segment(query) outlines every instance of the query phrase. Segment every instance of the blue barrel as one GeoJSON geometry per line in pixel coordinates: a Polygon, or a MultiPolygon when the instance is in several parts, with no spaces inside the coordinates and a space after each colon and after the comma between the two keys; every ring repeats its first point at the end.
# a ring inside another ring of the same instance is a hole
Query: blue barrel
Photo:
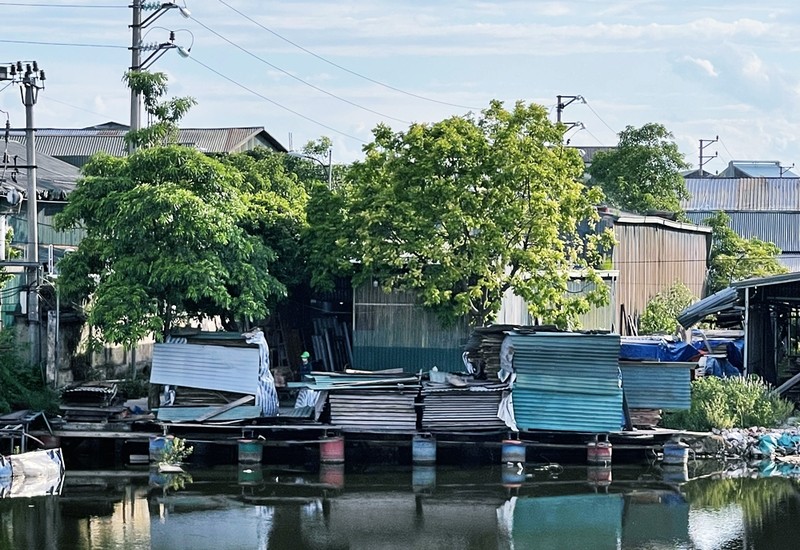
{"type": "Polygon", "coordinates": [[[436,439],[430,435],[414,435],[412,442],[412,462],[415,464],[436,464],[436,439]]]}
{"type": "Polygon", "coordinates": [[[520,440],[503,440],[501,452],[501,463],[519,463],[524,464],[526,460],[526,448],[520,440]]]}
{"type": "Polygon", "coordinates": [[[519,488],[525,481],[526,475],[522,467],[512,464],[505,464],[501,470],[501,475],[502,485],[507,488],[519,488]]]}
{"type": "Polygon", "coordinates": [[[258,464],[261,462],[263,453],[263,446],[260,441],[249,439],[242,439],[238,441],[238,460],[240,464],[258,464]]]}
{"type": "Polygon", "coordinates": [[[688,482],[689,478],[688,469],[688,464],[679,465],[669,464],[664,464],[662,467],[662,480],[666,483],[683,483],[688,482]]]}
{"type": "Polygon", "coordinates": [[[436,482],[436,466],[430,465],[414,465],[412,469],[412,488],[414,492],[420,492],[431,491],[435,488],[436,482]]]}
{"type": "Polygon", "coordinates": [[[150,462],[160,462],[163,455],[171,445],[171,438],[167,436],[150,436],[149,441],[149,458],[150,462]]]}
{"type": "Polygon", "coordinates": [[[688,462],[689,447],[684,443],[679,441],[675,442],[670,442],[664,443],[663,450],[663,463],[671,465],[682,465],[688,462]]]}

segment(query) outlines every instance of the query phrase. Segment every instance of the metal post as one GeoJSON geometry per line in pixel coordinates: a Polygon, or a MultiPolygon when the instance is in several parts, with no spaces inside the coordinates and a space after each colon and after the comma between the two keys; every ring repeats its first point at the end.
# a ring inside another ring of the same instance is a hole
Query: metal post
{"type": "Polygon", "coordinates": [[[328,164],[327,168],[328,174],[328,186],[329,190],[332,190],[332,148],[328,150],[328,164]]]}
{"type": "Polygon", "coordinates": [[[745,287],[745,303],[744,326],[744,348],[743,352],[744,376],[747,377],[750,371],[749,366],[749,352],[748,354],[749,346],[750,305],[749,292],[749,287],[745,287]]]}
{"type": "Polygon", "coordinates": [[[0,261],[6,261],[6,246],[7,224],[7,217],[3,214],[0,218],[0,261]]]}

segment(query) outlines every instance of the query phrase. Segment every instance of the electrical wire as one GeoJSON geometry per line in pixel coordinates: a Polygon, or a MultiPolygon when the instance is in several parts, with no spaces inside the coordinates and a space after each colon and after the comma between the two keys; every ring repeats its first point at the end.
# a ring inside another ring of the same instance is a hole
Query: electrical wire
{"type": "Polygon", "coordinates": [[[188,58],[211,72],[237,86],[262,99],[303,119],[313,123],[321,127],[332,131],[340,135],[365,144],[367,142],[362,139],[334,128],[298,112],[275,101],[267,97],[209,66],[202,62],[194,56],[188,58]]]}
{"type": "Polygon", "coordinates": [[[128,46],[105,44],[72,43],[58,42],[35,41],[23,40],[0,39],[0,43],[24,44],[33,45],[63,46],[74,47],[108,48],[128,49],[128,46]]]}
{"type": "Polygon", "coordinates": [[[410,121],[397,118],[380,112],[356,103],[326,90],[311,83],[274,64],[241,46],[206,25],[197,19],[192,17],[195,22],[205,29],[238,49],[270,67],[311,88],[352,106],[389,119],[406,124],[411,124],[410,121]]]}
{"type": "Polygon", "coordinates": [[[616,136],[618,132],[615,130],[607,123],[605,121],[592,107],[584,98],[584,103],[597,118],[613,133],[614,133],[616,136]]]}
{"type": "Polygon", "coordinates": [[[43,3],[33,3],[11,2],[0,1],[0,5],[5,6],[30,7],[59,8],[120,8],[129,9],[130,6],[126,5],[104,5],[82,4],[65,4],[43,3]]]}
{"type": "Polygon", "coordinates": [[[47,101],[51,101],[62,105],[70,107],[77,110],[83,111],[87,113],[103,117],[107,116],[107,115],[88,110],[81,107],[64,102],[54,98],[52,96],[48,96],[47,101]]]}
{"type": "Polygon", "coordinates": [[[268,28],[246,14],[235,8],[223,0],[218,0],[219,2],[249,21],[283,41],[318,59],[330,65],[357,77],[391,90],[405,95],[426,101],[444,105],[478,111],[481,110],[479,108],[447,102],[434,99],[410,92],[379,81],[340,65],[298,44],[268,28]]]}
{"type": "Polygon", "coordinates": [[[727,153],[729,157],[729,160],[734,160],[735,158],[730,152],[724,142],[720,139],[718,139],[719,142],[723,147],[727,153]]]}

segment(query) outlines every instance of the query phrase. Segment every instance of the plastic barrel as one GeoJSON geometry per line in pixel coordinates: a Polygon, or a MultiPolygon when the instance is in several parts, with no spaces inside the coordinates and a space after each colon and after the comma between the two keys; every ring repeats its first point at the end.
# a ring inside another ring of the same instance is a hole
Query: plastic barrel
{"type": "Polygon", "coordinates": [[[336,489],[343,489],[345,482],[345,467],[343,463],[321,463],[319,471],[319,482],[324,485],[336,489]]]}
{"type": "Polygon", "coordinates": [[[261,462],[263,454],[263,446],[260,441],[249,439],[242,439],[238,441],[238,460],[240,464],[258,464],[261,462]]]}
{"type": "Polygon", "coordinates": [[[684,463],[683,465],[665,464],[662,467],[662,480],[666,483],[684,483],[689,480],[688,465],[684,463]]]}
{"type": "Polygon", "coordinates": [[[505,464],[501,470],[501,479],[502,485],[506,488],[519,488],[524,483],[526,476],[524,469],[512,464],[505,464]]]}
{"type": "Polygon", "coordinates": [[[612,481],[612,469],[608,466],[598,466],[594,465],[592,466],[588,466],[587,471],[587,480],[591,485],[603,487],[610,485],[612,481]]]}
{"type": "Polygon", "coordinates": [[[688,445],[681,442],[666,442],[663,447],[663,463],[671,465],[682,465],[687,463],[689,449],[688,445]]]}
{"type": "Polygon", "coordinates": [[[412,469],[412,488],[414,492],[422,492],[434,490],[436,483],[436,466],[430,465],[414,465],[412,469]]]}
{"type": "Polygon", "coordinates": [[[344,446],[344,437],[339,436],[320,439],[320,463],[344,463],[345,459],[344,446]]]}
{"type": "Polygon", "coordinates": [[[503,440],[501,451],[501,463],[520,463],[524,464],[526,460],[526,448],[520,440],[503,440]]]}
{"type": "Polygon", "coordinates": [[[599,442],[591,442],[587,444],[587,462],[591,465],[610,465],[612,457],[612,445],[607,442],[601,441],[599,442]]]}
{"type": "Polygon", "coordinates": [[[415,464],[435,464],[436,460],[436,439],[431,436],[414,435],[412,442],[412,462],[415,464]]]}
{"type": "Polygon", "coordinates": [[[150,462],[159,462],[161,459],[164,453],[171,444],[171,439],[167,436],[150,436],[149,441],[149,458],[150,462]]]}
{"type": "Polygon", "coordinates": [[[240,467],[238,471],[238,484],[245,486],[260,485],[263,481],[263,470],[257,466],[252,467],[240,467]]]}

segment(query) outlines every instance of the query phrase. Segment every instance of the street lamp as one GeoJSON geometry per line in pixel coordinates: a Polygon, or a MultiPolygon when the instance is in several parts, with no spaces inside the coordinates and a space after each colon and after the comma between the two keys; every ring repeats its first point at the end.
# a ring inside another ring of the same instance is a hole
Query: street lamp
{"type": "Polygon", "coordinates": [[[169,38],[168,42],[147,44],[143,43],[140,46],[140,51],[152,51],[152,53],[140,63],[139,70],[145,70],[151,66],[167,51],[174,48],[182,58],[189,58],[194,42],[194,36],[192,32],[187,29],[181,29],[171,30],[161,27],[155,27],[149,30],[160,29],[169,31],[169,38]],[[175,44],[176,32],[187,32],[191,37],[191,42],[188,48],[175,44]]]}
{"type": "MultiPolygon", "coordinates": [[[[141,59],[141,53],[143,49],[142,40],[142,30],[146,28],[168,11],[177,8],[183,17],[188,18],[192,15],[185,5],[181,6],[173,2],[166,2],[160,3],[154,2],[144,3],[140,0],[133,0],[131,6],[133,13],[131,28],[132,32],[131,50],[132,54],[130,71],[140,71],[147,68],[141,59]],[[142,10],[156,10],[143,20],[142,10]]],[[[130,121],[130,131],[140,130],[140,107],[139,94],[132,89],[131,94],[130,121]]],[[[171,41],[160,45],[145,61],[152,64],[168,49],[176,48],[182,57],[187,57],[189,50],[185,50],[174,44],[174,34],[171,34],[171,41]]],[[[192,43],[194,38],[192,34],[192,43]]]]}
{"type": "Polygon", "coordinates": [[[328,149],[328,160],[327,164],[324,163],[319,159],[313,156],[307,155],[299,152],[293,151],[287,152],[287,155],[296,158],[301,158],[313,161],[319,164],[327,173],[328,183],[328,187],[330,191],[332,188],[332,149],[328,149]]]}

